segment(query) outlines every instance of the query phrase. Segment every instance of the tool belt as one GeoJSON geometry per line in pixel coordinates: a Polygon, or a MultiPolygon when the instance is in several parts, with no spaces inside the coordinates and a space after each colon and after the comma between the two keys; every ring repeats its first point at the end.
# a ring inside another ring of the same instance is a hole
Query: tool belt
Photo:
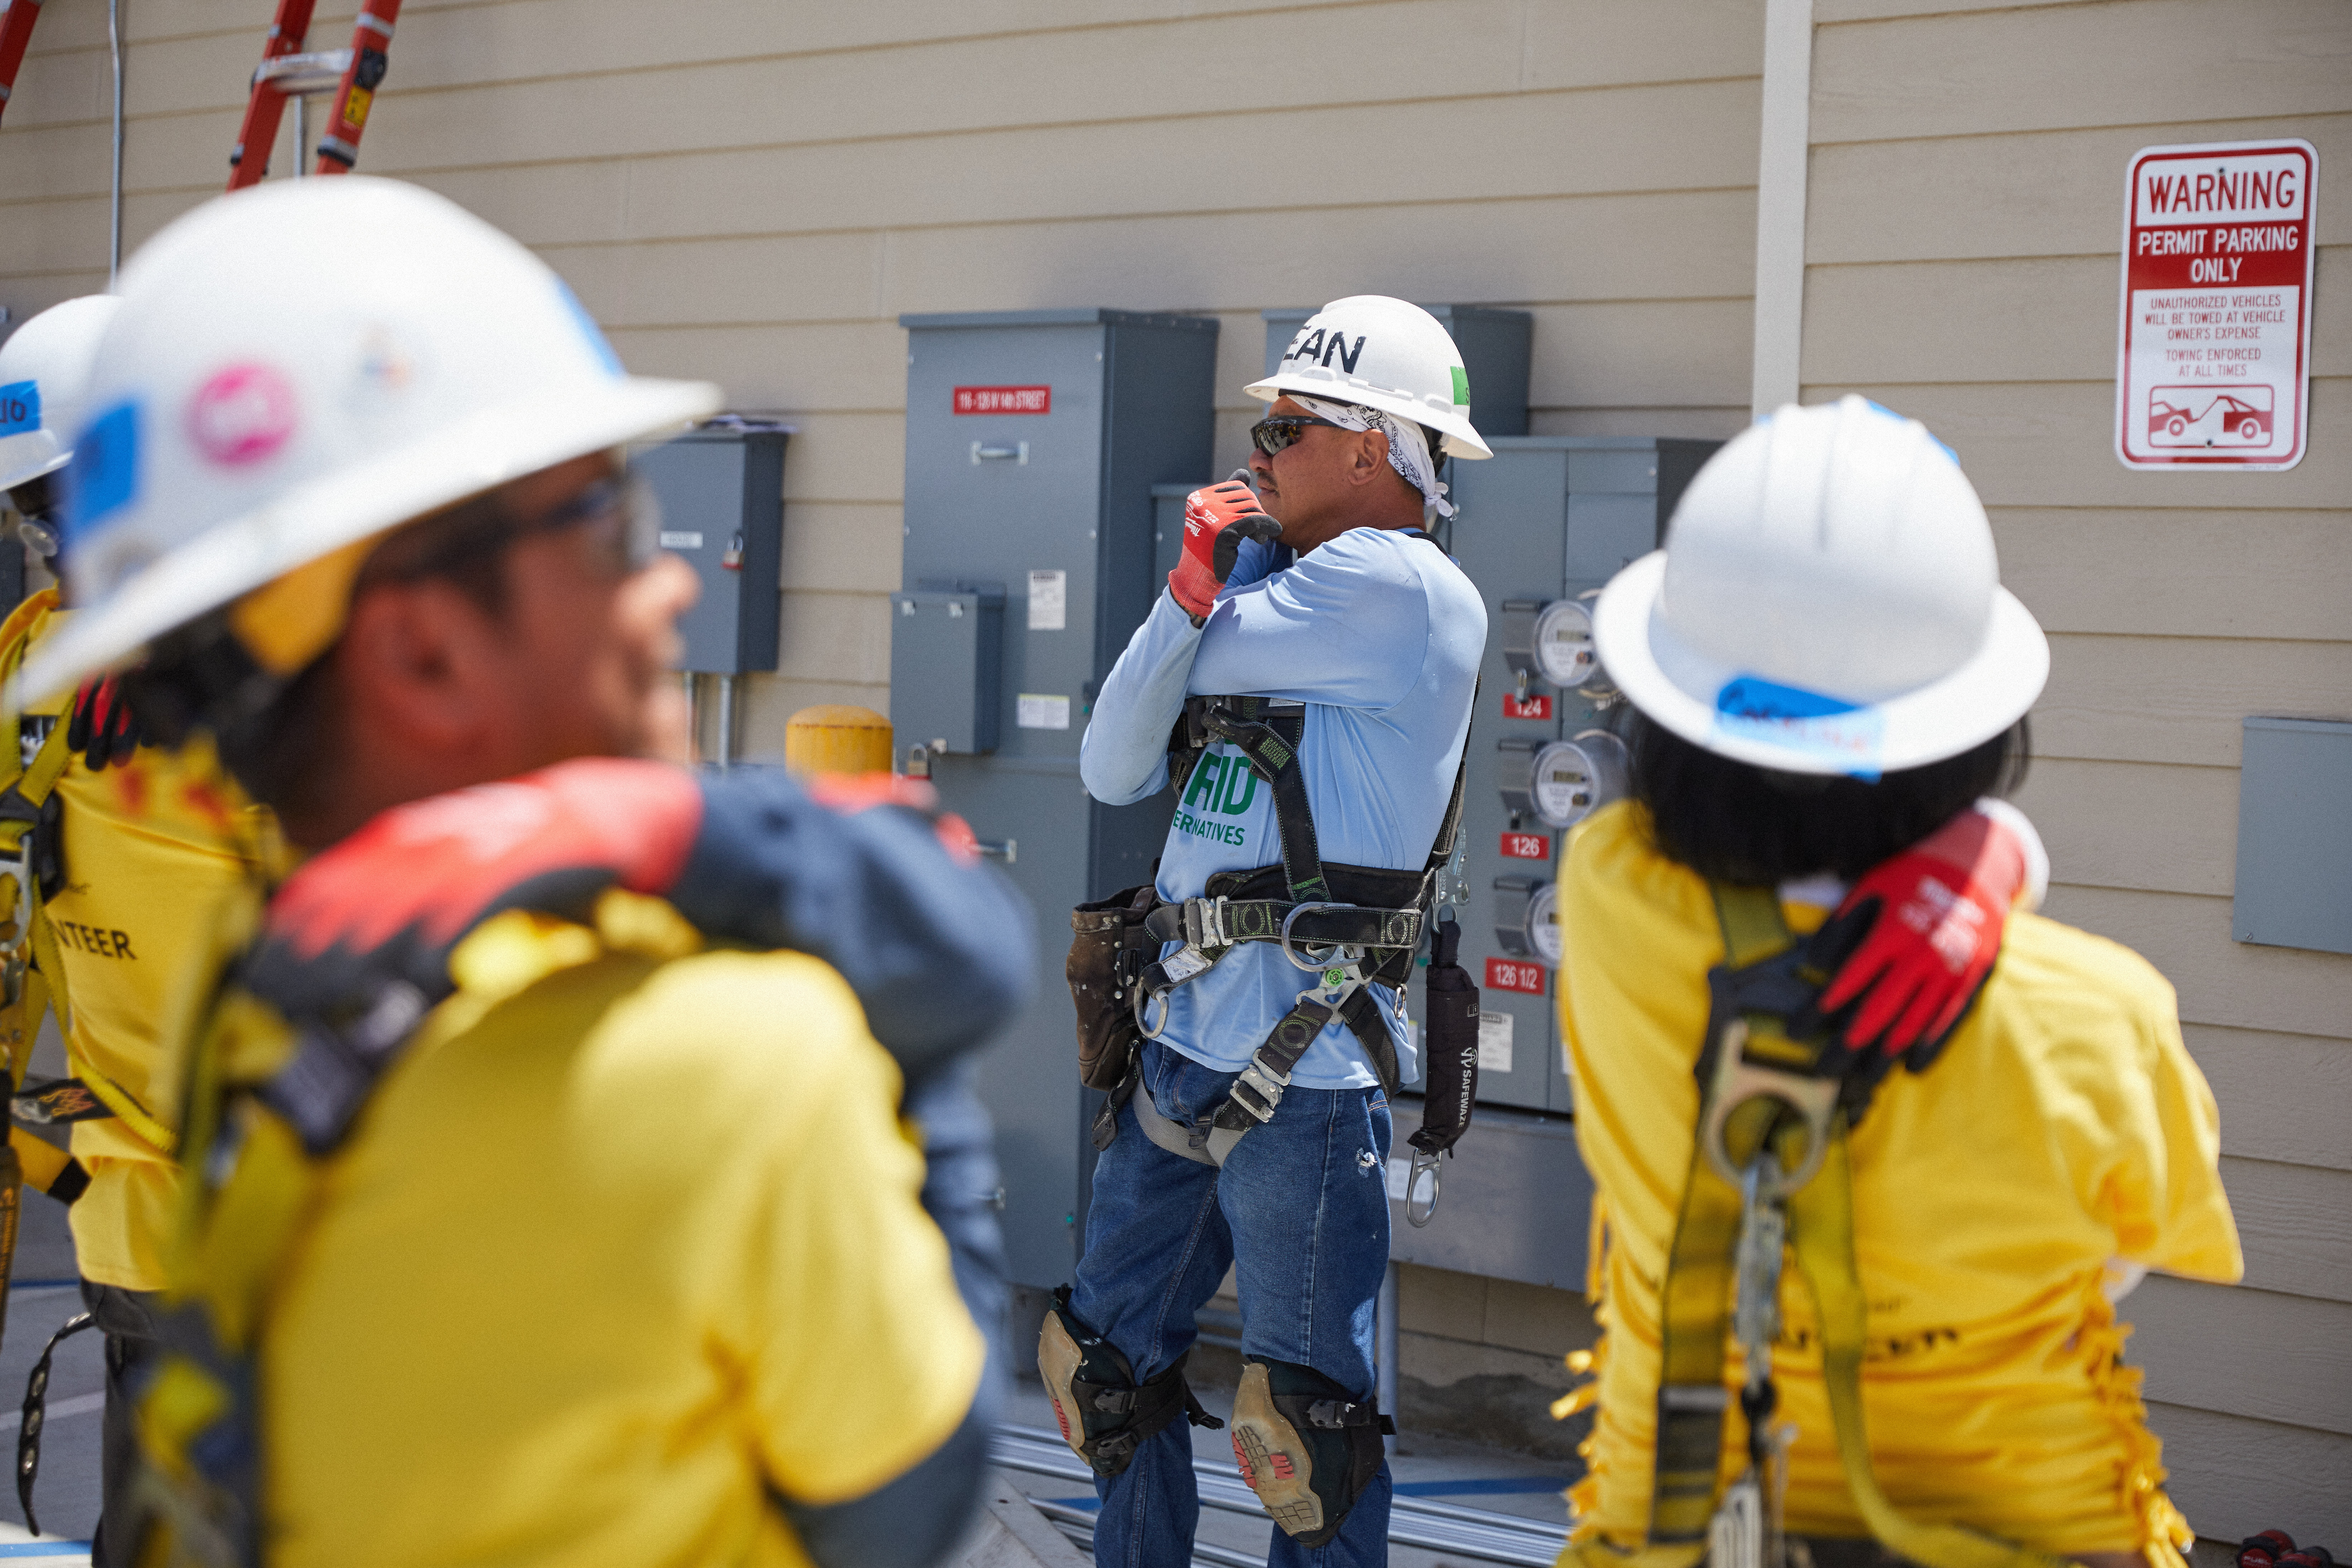
{"type": "Polygon", "coordinates": [[[1711,1013],[1696,1070],[1702,1092],[1699,1123],[1662,1289],[1662,1352],[1651,1518],[1645,1548],[1631,1553],[1571,1545],[1561,1561],[1577,1568],[1691,1568],[1702,1559],[1781,1568],[1776,1478],[1783,1439],[1771,1424],[1777,1401],[1771,1373],[1784,1255],[1792,1252],[1819,1314],[1825,1387],[1845,1482],[1866,1528],[1893,1554],[1927,1568],[2058,1568],[2058,1561],[1956,1525],[1920,1525],[1898,1514],[1874,1479],[1860,1388],[1867,1312],[1855,1260],[1849,1131],[1867,1108],[1873,1078],[1850,1067],[1811,1005],[1829,978],[1784,924],[1775,889],[1716,884],[1711,887],[1727,955],[1710,974],[1711,1013]],[[1733,1397],[1723,1380],[1727,1339],[1741,1343],[1747,1372],[1738,1400],[1748,1426],[1748,1468],[1727,1487],[1717,1486],[1723,1420],[1733,1397]]]}
{"type": "MultiPolygon", "coordinates": [[[[1273,943],[1311,980],[1245,1065],[1226,1100],[1188,1131],[1152,1114],[1138,1120],[1154,1143],[1195,1162],[1221,1165],[1242,1136],[1272,1118],[1300,1059],[1325,1028],[1338,1020],[1354,1034],[1387,1095],[1398,1092],[1401,1068],[1372,984],[1391,986],[1402,1019],[1404,984],[1428,924],[1439,868],[1453,853],[1462,810],[1464,770],[1460,768],[1431,854],[1420,870],[1328,864],[1321,859],[1298,754],[1305,705],[1256,696],[1189,698],[1171,739],[1171,776],[1180,795],[1212,744],[1230,743],[1273,794],[1281,863],[1213,874],[1197,898],[1164,901],[1149,883],[1073,910],[1074,942],[1066,968],[1076,1005],[1082,1081],[1109,1095],[1092,1124],[1094,1146],[1106,1150],[1117,1135],[1118,1115],[1140,1081],[1140,1046],[1164,1027],[1169,996],[1248,942],[1273,943]]],[[[1475,1063],[1475,1001],[1468,1016],[1475,1063]]]]}

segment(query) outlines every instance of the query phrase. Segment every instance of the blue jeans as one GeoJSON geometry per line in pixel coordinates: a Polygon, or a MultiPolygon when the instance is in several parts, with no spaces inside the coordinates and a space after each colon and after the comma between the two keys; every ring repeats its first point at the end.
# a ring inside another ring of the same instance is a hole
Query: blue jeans
{"type": "MultiPolygon", "coordinates": [[[[1192,1347],[1195,1311],[1213,1296],[1229,1266],[1237,1264],[1244,1355],[1311,1366],[1364,1401],[1374,1396],[1374,1317],[1390,1247],[1385,1171],[1391,1133],[1390,1108],[1380,1089],[1287,1089],[1273,1120],[1242,1138],[1222,1170],[1162,1151],[1145,1137],[1135,1118],[1154,1113],[1190,1123],[1223,1101],[1236,1074],[1209,1069],[1152,1041],[1143,1046],[1141,1090],[1120,1110],[1118,1137],[1100,1156],[1072,1305],[1076,1316],[1126,1354],[1139,1380],[1156,1376],[1192,1347]]],[[[1117,1479],[1095,1482],[1102,1501],[1093,1549],[1099,1568],[1189,1568],[1199,1509],[1189,1426],[1181,1416],[1146,1443],[1117,1479]]],[[[1329,1544],[1309,1552],[1276,1530],[1268,1568],[1370,1568],[1385,1563],[1391,1481],[1385,1463],[1329,1544]]]]}

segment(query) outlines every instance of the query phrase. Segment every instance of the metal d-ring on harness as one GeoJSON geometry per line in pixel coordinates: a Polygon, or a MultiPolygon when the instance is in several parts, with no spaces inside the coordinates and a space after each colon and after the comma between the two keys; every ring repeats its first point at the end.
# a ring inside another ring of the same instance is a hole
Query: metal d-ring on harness
{"type": "MultiPolygon", "coordinates": [[[[1704,1089],[1700,1120],[1662,1294],[1662,1352],[1652,1510],[1646,1548],[1604,1559],[1618,1568],[1690,1568],[1705,1555],[1715,1568],[1782,1568],[1780,1494],[1788,1431],[1774,1426],[1773,1353],[1784,1256],[1791,1250],[1820,1316],[1824,1384],[1845,1480],[1865,1526],[1890,1552],[1927,1568],[2057,1568],[2057,1561],[1954,1525],[1918,1525],[1898,1514],[1874,1481],[1860,1395],[1866,1310],[1855,1264],[1848,1128],[1868,1104],[1867,1079],[1843,1077],[1830,1031],[1810,1006],[1829,977],[1812,966],[1783,921],[1774,889],[1715,884],[1712,889],[1727,957],[1709,975],[1711,1014],[1696,1074],[1704,1089]],[[1746,1372],[1738,1400],[1748,1426],[1748,1468],[1727,1489],[1717,1489],[1723,1419],[1730,1399],[1723,1380],[1727,1333],[1742,1346],[1746,1372]]],[[[1604,1557],[1571,1546],[1562,1562],[1598,1565],[1604,1557]]]]}
{"type": "MultiPolygon", "coordinates": [[[[1213,876],[1202,896],[1154,906],[1143,924],[1158,942],[1181,941],[1179,950],[1144,966],[1129,999],[1139,1031],[1153,1039],[1166,1027],[1168,996],[1247,942],[1276,942],[1292,965],[1314,976],[1242,1070],[1224,1101],[1187,1131],[1154,1113],[1137,1118],[1151,1142],[1190,1160],[1220,1166],[1242,1136],[1273,1118],[1299,1059],[1329,1023],[1345,1022],[1362,1047],[1386,1094],[1395,1095],[1401,1078],[1396,1054],[1370,984],[1391,985],[1396,1016],[1403,1019],[1403,989],[1428,919],[1438,870],[1453,853],[1464,799],[1461,770],[1429,860],[1419,871],[1324,864],[1321,858],[1298,753],[1305,704],[1252,696],[1190,698],[1171,742],[1171,773],[1180,795],[1212,744],[1229,743],[1273,793],[1281,864],[1213,876]]],[[[1139,1082],[1139,1067],[1131,1068],[1095,1121],[1094,1140],[1103,1149],[1116,1134],[1117,1116],[1139,1082]]],[[[1434,1155],[1415,1155],[1415,1175],[1431,1169],[1430,1198],[1413,1223],[1425,1225],[1435,1205],[1434,1155]]]]}

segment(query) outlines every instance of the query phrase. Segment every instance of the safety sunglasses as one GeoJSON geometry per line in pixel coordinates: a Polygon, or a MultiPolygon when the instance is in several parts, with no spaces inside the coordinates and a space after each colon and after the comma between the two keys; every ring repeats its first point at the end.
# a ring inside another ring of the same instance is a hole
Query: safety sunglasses
{"type": "Polygon", "coordinates": [[[1328,419],[1307,416],[1275,416],[1263,420],[1253,426],[1250,432],[1253,442],[1257,450],[1269,458],[1276,456],[1300,439],[1306,427],[1319,426],[1344,429],[1348,427],[1328,419]]]}

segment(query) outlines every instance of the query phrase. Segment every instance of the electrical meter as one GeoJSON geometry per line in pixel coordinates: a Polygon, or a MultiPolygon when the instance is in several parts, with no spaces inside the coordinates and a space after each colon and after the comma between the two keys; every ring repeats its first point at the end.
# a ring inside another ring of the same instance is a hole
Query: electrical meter
{"type": "Polygon", "coordinates": [[[1535,955],[1549,966],[1558,967],[1562,953],[1562,935],[1559,919],[1556,884],[1545,883],[1529,898],[1525,923],[1527,940],[1535,955]]]}
{"type": "Polygon", "coordinates": [[[1631,763],[1625,745],[1618,737],[1600,730],[1585,730],[1570,740],[1548,743],[1534,754],[1528,795],[1536,816],[1553,828],[1570,828],[1601,805],[1626,794],[1631,763]]]}
{"type": "Polygon", "coordinates": [[[1557,600],[1546,605],[1535,618],[1532,628],[1533,658],[1537,669],[1546,680],[1562,690],[1580,689],[1600,671],[1589,604],[1580,600],[1557,600]]]}
{"type": "Polygon", "coordinates": [[[1505,952],[1516,957],[1534,957],[1549,966],[1558,966],[1562,948],[1557,912],[1557,887],[1549,881],[1531,877],[1509,876],[1494,880],[1496,940],[1505,952]]]}

